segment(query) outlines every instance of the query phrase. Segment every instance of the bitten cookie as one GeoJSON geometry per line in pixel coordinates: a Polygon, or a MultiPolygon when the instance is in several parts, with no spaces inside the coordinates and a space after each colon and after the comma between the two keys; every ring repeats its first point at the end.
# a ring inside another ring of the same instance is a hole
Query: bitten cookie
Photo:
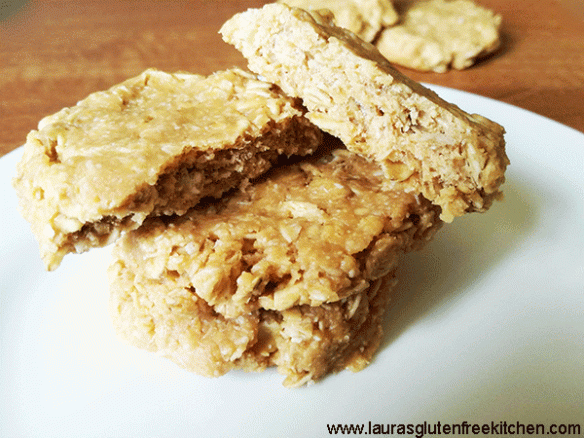
{"type": "Polygon", "coordinates": [[[398,16],[393,4],[390,0],[278,0],[278,3],[283,3],[291,6],[309,10],[317,10],[329,9],[333,14],[336,25],[348,29],[357,35],[365,41],[370,42],[376,37],[383,28],[395,24],[398,20],[398,16]]]}
{"type": "Polygon", "coordinates": [[[306,154],[316,150],[322,138],[320,130],[303,117],[304,110],[297,100],[287,97],[275,86],[261,81],[241,70],[233,69],[206,77],[186,73],[172,74],[149,70],[108,90],[91,95],[74,106],[47,117],[28,136],[13,184],[19,198],[20,212],[30,223],[40,246],[41,256],[48,270],[55,269],[67,253],[79,253],[111,242],[123,231],[136,228],[150,215],[182,214],[205,196],[217,197],[226,191],[266,171],[279,155],[306,154]]]}
{"type": "Polygon", "coordinates": [[[221,30],[224,40],[234,45],[247,58],[250,69],[278,85],[289,95],[301,98],[308,110],[307,117],[318,126],[341,139],[350,150],[379,161],[395,187],[418,192],[442,208],[442,219],[448,221],[469,211],[486,211],[499,195],[508,161],[505,151],[504,129],[499,125],[479,115],[467,113],[456,106],[446,102],[431,91],[400,73],[385,59],[373,45],[364,42],[349,31],[335,26],[325,16],[280,4],[268,4],[260,9],[252,9],[236,15],[225,23],[221,30]]]}
{"type": "Polygon", "coordinates": [[[202,205],[177,218],[158,218],[145,222],[140,228],[125,235],[115,244],[114,253],[116,259],[135,274],[137,280],[148,279],[176,284],[190,288],[219,314],[232,318],[261,309],[281,311],[299,305],[317,306],[327,302],[334,302],[367,289],[372,281],[379,279],[396,266],[400,255],[426,244],[440,225],[439,209],[418,195],[387,189],[383,184],[383,173],[379,165],[347,150],[337,150],[332,155],[276,169],[266,174],[266,178],[207,206],[202,205]]]}
{"type": "Polygon", "coordinates": [[[440,227],[438,208],[417,195],[386,190],[381,183],[383,176],[381,166],[347,150],[336,150],[331,154],[272,170],[258,181],[207,206],[200,205],[181,217],[148,220],[138,229],[125,234],[113,247],[114,260],[109,270],[111,289],[111,307],[114,323],[120,335],[136,346],[158,352],[191,371],[207,376],[219,376],[232,369],[259,370],[275,365],[286,377],[285,385],[297,386],[343,368],[358,371],[368,364],[381,339],[381,322],[395,281],[394,274],[401,254],[425,246],[440,227]]]}
{"type": "Polygon", "coordinates": [[[391,62],[414,69],[424,71],[446,72],[451,68],[460,70],[470,67],[479,58],[495,51],[500,45],[500,36],[501,16],[468,0],[427,0],[412,3],[404,12],[399,24],[383,30],[376,44],[381,53],[391,62]]]}

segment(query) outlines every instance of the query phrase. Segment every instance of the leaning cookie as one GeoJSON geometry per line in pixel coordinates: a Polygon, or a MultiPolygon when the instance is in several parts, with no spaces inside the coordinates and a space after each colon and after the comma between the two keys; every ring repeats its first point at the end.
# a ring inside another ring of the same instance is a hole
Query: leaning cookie
{"type": "Polygon", "coordinates": [[[317,11],[327,9],[333,13],[336,25],[348,29],[357,35],[365,41],[372,42],[382,29],[388,26],[395,24],[398,20],[398,16],[393,4],[390,0],[278,0],[278,3],[283,3],[287,5],[304,9],[317,11]]]}
{"type": "Polygon", "coordinates": [[[258,80],[249,73],[234,69],[206,77],[185,73],[171,74],[149,70],[106,91],[95,93],[78,103],[42,120],[28,136],[13,184],[19,198],[20,212],[31,224],[39,244],[42,258],[48,270],[56,269],[66,253],[78,253],[112,242],[123,231],[136,228],[148,217],[155,215],[181,214],[205,197],[217,197],[226,191],[266,171],[280,155],[305,154],[315,151],[321,140],[321,131],[303,117],[304,111],[299,102],[286,96],[275,86],[258,80]]]}
{"type": "Polygon", "coordinates": [[[375,45],[390,62],[421,71],[447,72],[450,68],[461,70],[472,66],[477,59],[493,52],[500,46],[500,36],[501,16],[468,0],[427,0],[413,3],[404,11],[400,24],[389,27],[382,32],[375,45]]]}
{"type": "Polygon", "coordinates": [[[252,9],[236,15],[225,23],[221,30],[224,40],[234,45],[247,58],[250,69],[269,81],[278,85],[289,95],[301,98],[308,110],[307,117],[318,126],[341,139],[351,151],[374,158],[383,164],[387,175],[395,187],[418,192],[442,208],[442,217],[446,222],[469,211],[486,211],[499,196],[508,160],[505,151],[504,128],[480,115],[469,114],[438,97],[435,93],[406,77],[391,66],[373,45],[366,43],[349,31],[335,26],[324,15],[281,4],[269,4],[260,9],[252,9]]]}
{"type": "Polygon", "coordinates": [[[338,301],[366,290],[395,267],[403,253],[425,246],[441,225],[438,208],[418,195],[387,189],[383,183],[383,173],[379,165],[349,151],[337,150],[329,155],[274,169],[259,181],[208,205],[200,205],[181,217],[149,219],[137,230],[128,233],[115,243],[113,254],[119,270],[132,272],[135,284],[144,289],[152,281],[190,290],[218,314],[231,319],[252,313],[260,309],[282,311],[301,305],[315,306],[338,301]]]}

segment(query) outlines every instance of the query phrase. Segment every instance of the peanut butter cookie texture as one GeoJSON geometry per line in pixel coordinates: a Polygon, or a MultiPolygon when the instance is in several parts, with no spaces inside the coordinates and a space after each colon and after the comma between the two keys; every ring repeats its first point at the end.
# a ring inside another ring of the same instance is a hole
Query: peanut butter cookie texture
{"type": "Polygon", "coordinates": [[[137,228],[149,216],[182,214],[204,197],[219,197],[226,191],[262,174],[282,155],[313,153],[322,140],[322,132],[303,117],[304,110],[297,100],[287,97],[275,86],[256,79],[252,74],[234,68],[207,77],[184,73],[172,74],[149,70],[106,91],[94,93],[74,106],[47,117],[28,136],[13,184],[19,198],[20,212],[29,221],[39,243],[41,256],[48,270],[56,269],[66,253],[79,253],[115,240],[123,231],[137,228]]]}
{"type": "Polygon", "coordinates": [[[131,343],[168,357],[186,369],[208,376],[218,376],[232,369],[260,370],[275,365],[286,376],[285,385],[297,386],[342,369],[360,370],[368,364],[380,341],[383,317],[395,282],[395,271],[402,253],[423,247],[440,227],[439,209],[419,195],[388,189],[383,183],[385,177],[379,165],[347,150],[339,149],[329,154],[271,170],[262,179],[219,201],[196,207],[181,217],[148,220],[140,228],[125,235],[114,246],[114,261],[109,271],[112,288],[111,309],[117,332],[131,343]]]}
{"type": "MultiPolygon", "coordinates": [[[[40,121],[38,129],[29,134],[14,182],[23,216],[32,224],[47,269],[55,269],[66,253],[83,251],[115,241],[109,270],[111,314],[117,333],[129,343],[165,356],[189,371],[213,377],[235,369],[258,372],[272,366],[285,376],[284,385],[294,387],[316,381],[329,373],[347,369],[358,372],[369,364],[382,339],[383,319],[396,285],[396,271],[402,254],[424,247],[444,223],[471,211],[485,212],[499,196],[507,163],[503,127],[479,115],[471,115],[396,71],[372,44],[333,24],[330,12],[308,11],[277,2],[235,15],[221,29],[224,38],[242,52],[256,76],[235,68],[206,77],[184,73],[171,74],[151,70],[40,121]]],[[[353,0],[336,4],[365,5],[369,2],[353,0]]]]}
{"type": "Polygon", "coordinates": [[[438,97],[435,93],[401,74],[382,56],[376,47],[363,41],[350,31],[335,26],[327,15],[275,3],[266,5],[260,9],[250,9],[234,16],[223,25],[221,32],[225,41],[234,45],[247,59],[251,70],[281,87],[288,95],[301,98],[308,111],[306,117],[321,128],[342,140],[348,149],[381,162],[392,187],[414,190],[442,208],[441,217],[448,222],[468,212],[487,210],[495,199],[500,198],[500,190],[508,160],[505,152],[504,129],[496,123],[476,114],[470,114],[438,97]]]}

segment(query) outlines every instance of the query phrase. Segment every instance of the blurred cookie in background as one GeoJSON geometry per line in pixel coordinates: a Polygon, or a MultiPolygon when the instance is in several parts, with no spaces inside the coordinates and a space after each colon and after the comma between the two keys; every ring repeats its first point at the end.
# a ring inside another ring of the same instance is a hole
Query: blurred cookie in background
{"type": "Polygon", "coordinates": [[[391,0],[278,0],[277,3],[282,3],[307,10],[317,10],[328,9],[333,13],[335,24],[351,31],[367,42],[372,42],[382,29],[388,26],[395,24],[398,20],[398,15],[391,0]]]}
{"type": "Polygon", "coordinates": [[[500,45],[501,16],[469,0],[425,0],[406,4],[404,11],[400,11],[400,24],[384,29],[376,43],[379,50],[389,61],[402,66],[421,71],[432,71],[442,73],[452,69],[462,70],[471,66],[480,58],[495,51],[500,45]]]}

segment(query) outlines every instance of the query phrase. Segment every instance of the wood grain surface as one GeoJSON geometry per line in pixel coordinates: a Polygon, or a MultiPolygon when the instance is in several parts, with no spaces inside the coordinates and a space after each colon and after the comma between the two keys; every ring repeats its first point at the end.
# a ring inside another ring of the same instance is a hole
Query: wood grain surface
{"type": "MultiPolygon", "coordinates": [[[[155,67],[169,72],[181,70],[205,74],[234,66],[245,66],[246,62],[236,50],[222,41],[218,32],[221,25],[235,13],[267,3],[259,0],[201,0],[181,1],[163,0],[27,1],[9,0],[0,3],[0,156],[23,144],[29,131],[35,128],[41,118],[75,103],[92,92],[105,89],[150,67],[155,67]]],[[[401,69],[405,73],[416,80],[464,90],[519,106],[584,132],[584,8],[580,0],[476,0],[480,4],[501,14],[503,18],[503,44],[499,51],[470,69],[445,73],[423,73],[401,69]]]]}

